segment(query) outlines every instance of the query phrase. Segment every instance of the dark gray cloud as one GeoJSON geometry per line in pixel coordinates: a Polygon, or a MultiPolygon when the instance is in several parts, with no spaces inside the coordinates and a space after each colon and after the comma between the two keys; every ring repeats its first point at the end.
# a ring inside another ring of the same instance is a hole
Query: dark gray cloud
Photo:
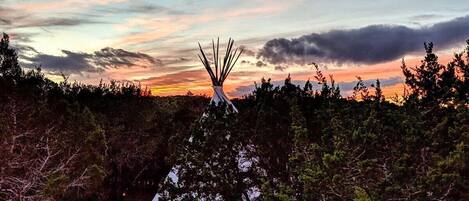
{"type": "Polygon", "coordinates": [[[323,33],[315,33],[291,39],[279,38],[268,41],[259,52],[257,57],[274,64],[283,64],[287,63],[302,64],[307,64],[313,62],[358,63],[365,64],[371,64],[393,60],[400,58],[407,54],[416,52],[422,50],[424,42],[429,41],[434,42],[436,48],[443,49],[451,47],[458,43],[462,43],[469,38],[469,16],[453,19],[453,20],[415,29],[404,26],[390,25],[373,25],[357,29],[343,30],[335,30],[323,33]]]}
{"type": "MultiPolygon", "coordinates": [[[[232,96],[236,96],[238,97],[249,94],[255,89],[255,85],[251,83],[251,85],[240,86],[235,89],[235,90],[228,93],[228,95],[232,96]]],[[[348,96],[352,94],[353,89],[356,85],[358,81],[353,81],[349,82],[339,82],[337,83],[340,89],[343,96],[348,96]]],[[[403,81],[401,77],[390,77],[392,78],[384,79],[380,79],[380,81],[381,87],[392,86],[399,83],[403,83],[403,81]]],[[[292,80],[292,84],[298,85],[302,87],[305,85],[306,81],[304,80],[292,80]]],[[[362,80],[366,86],[370,86],[370,85],[375,83],[377,79],[370,79],[366,80],[362,80]]],[[[271,83],[275,86],[283,86],[284,84],[284,80],[277,80],[275,81],[271,81],[271,83]]],[[[320,90],[322,85],[318,85],[317,82],[312,82],[313,86],[313,90],[320,90]]]]}
{"type": "Polygon", "coordinates": [[[254,64],[258,67],[263,67],[267,66],[267,64],[259,60],[260,61],[258,61],[254,64]]]}
{"type": "Polygon", "coordinates": [[[61,72],[67,74],[80,74],[84,72],[102,72],[106,69],[113,68],[125,68],[137,66],[146,67],[155,67],[161,65],[161,61],[143,53],[132,52],[121,49],[116,49],[108,47],[92,53],[74,52],[66,50],[62,50],[63,55],[59,56],[45,54],[37,52],[34,48],[26,46],[22,46],[18,48],[23,54],[20,55],[20,59],[24,60],[23,65],[30,68],[35,67],[40,67],[50,72],[61,72]],[[29,57],[26,53],[33,54],[29,57]]]}
{"type": "Polygon", "coordinates": [[[255,51],[252,50],[248,48],[244,45],[241,45],[239,48],[243,50],[243,56],[254,56],[256,55],[255,51]]]}
{"type": "Polygon", "coordinates": [[[278,71],[283,71],[287,69],[289,67],[285,65],[277,65],[273,68],[278,71]]]}
{"type": "Polygon", "coordinates": [[[91,60],[92,56],[91,54],[71,52],[72,51],[62,50],[63,56],[58,56],[39,53],[33,57],[22,57],[26,60],[31,63],[23,64],[27,67],[41,67],[46,70],[52,72],[62,72],[68,74],[79,74],[83,72],[101,72],[104,70],[101,68],[97,68],[91,64],[91,60]]]}
{"type": "Polygon", "coordinates": [[[243,60],[239,63],[244,64],[246,64],[255,66],[261,68],[259,67],[264,67],[268,65],[262,61],[259,60],[255,62],[252,62],[247,60],[243,60]]]}
{"type": "Polygon", "coordinates": [[[26,45],[25,45],[18,44],[13,47],[14,48],[15,48],[18,53],[20,58],[23,58],[25,55],[38,54],[40,53],[34,48],[30,46],[26,45]]]}
{"type": "Polygon", "coordinates": [[[107,47],[102,49],[99,51],[94,52],[93,58],[96,65],[106,68],[133,67],[131,66],[143,65],[147,67],[150,66],[157,66],[161,65],[161,61],[155,58],[143,53],[126,51],[126,50],[107,47]]]}

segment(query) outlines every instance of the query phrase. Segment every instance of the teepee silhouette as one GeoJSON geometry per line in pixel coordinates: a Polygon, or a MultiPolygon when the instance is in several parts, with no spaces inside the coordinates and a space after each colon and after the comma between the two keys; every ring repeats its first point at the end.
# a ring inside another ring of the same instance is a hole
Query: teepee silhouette
{"type": "Polygon", "coordinates": [[[219,105],[223,103],[228,105],[228,107],[231,107],[233,112],[237,113],[238,111],[236,108],[225,94],[223,88],[223,83],[227,78],[243,51],[243,49],[237,48],[233,50],[234,41],[230,38],[227,45],[225,55],[222,61],[219,55],[219,39],[217,39],[216,45],[213,39],[212,42],[213,56],[213,60],[214,61],[210,62],[207,56],[199,43],[200,54],[198,56],[208,73],[211,79],[214,92],[210,102],[212,104],[219,105]]]}

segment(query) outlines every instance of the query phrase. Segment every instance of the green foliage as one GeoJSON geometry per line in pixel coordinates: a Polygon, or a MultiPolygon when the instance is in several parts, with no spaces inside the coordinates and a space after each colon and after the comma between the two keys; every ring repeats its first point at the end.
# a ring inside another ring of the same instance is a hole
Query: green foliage
{"type": "Polygon", "coordinates": [[[214,199],[235,200],[240,197],[245,196],[253,181],[250,176],[252,163],[246,151],[249,148],[244,145],[242,137],[239,132],[231,132],[240,124],[234,113],[227,112],[227,105],[213,106],[208,107],[203,116],[193,124],[190,135],[183,139],[184,142],[179,149],[178,156],[175,166],[178,178],[176,183],[168,178],[164,184],[162,190],[165,196],[164,199],[172,200],[177,198],[181,199],[198,200],[205,199],[212,200],[214,199]]]}
{"type": "Polygon", "coordinates": [[[20,200],[19,197],[37,200],[150,200],[157,191],[163,200],[413,200],[469,200],[469,113],[468,109],[469,49],[459,54],[447,65],[439,64],[431,43],[425,46],[427,54],[421,65],[412,70],[403,65],[403,70],[410,93],[400,105],[386,101],[382,93],[379,80],[369,88],[359,77],[353,98],[342,98],[333,78],[326,79],[315,63],[317,87],[311,80],[301,87],[293,84],[289,75],[282,86],[274,86],[269,79],[262,79],[252,94],[242,99],[233,101],[241,113],[233,114],[223,106],[206,108],[209,99],[196,96],[153,97],[138,85],[115,82],[94,86],[67,82],[55,83],[45,78],[40,69],[24,72],[17,65],[16,53],[8,46],[8,36],[1,41],[0,104],[0,200],[20,200]],[[177,182],[166,176],[170,173],[177,176],[177,182]]]}
{"type": "Polygon", "coordinates": [[[355,196],[354,201],[372,201],[372,200],[369,196],[367,192],[363,188],[359,187],[355,187],[354,192],[355,196]]]}
{"type": "Polygon", "coordinates": [[[46,178],[46,182],[42,191],[46,197],[60,197],[66,192],[64,192],[67,188],[68,183],[70,182],[70,177],[69,179],[66,175],[59,173],[55,173],[50,175],[46,178]]]}

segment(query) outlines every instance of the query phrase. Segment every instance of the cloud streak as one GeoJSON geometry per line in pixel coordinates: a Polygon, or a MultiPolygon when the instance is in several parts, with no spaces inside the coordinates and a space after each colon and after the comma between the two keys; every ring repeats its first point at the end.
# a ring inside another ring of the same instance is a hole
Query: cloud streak
{"type": "Polygon", "coordinates": [[[118,68],[123,67],[142,66],[149,67],[154,66],[158,66],[163,65],[161,61],[153,57],[143,53],[137,52],[132,52],[121,49],[117,49],[106,47],[99,51],[95,51],[93,57],[94,61],[96,65],[104,68],[118,68]]]}
{"type": "Polygon", "coordinates": [[[143,53],[126,51],[122,49],[116,49],[107,47],[92,53],[74,52],[66,50],[62,50],[62,55],[59,56],[40,53],[33,49],[29,48],[29,52],[36,53],[32,56],[21,55],[21,59],[27,62],[23,64],[27,67],[34,67],[39,66],[48,71],[57,73],[59,72],[69,74],[80,74],[84,72],[90,72],[94,73],[99,72],[103,72],[106,70],[104,69],[115,68],[146,67],[156,67],[162,65],[161,61],[143,53]]]}
{"type": "Polygon", "coordinates": [[[424,42],[431,41],[440,49],[449,48],[468,39],[469,39],[469,16],[465,16],[445,22],[437,23],[433,25],[414,29],[405,26],[387,25],[374,25],[356,29],[342,30],[335,30],[323,33],[315,33],[291,39],[279,38],[268,41],[259,51],[257,57],[273,64],[305,64],[313,62],[353,63],[362,64],[374,64],[393,60],[401,58],[407,54],[413,53],[422,49],[424,42]]]}
{"type": "Polygon", "coordinates": [[[66,26],[76,26],[85,24],[104,23],[99,21],[89,19],[82,17],[39,17],[25,10],[7,7],[0,7],[0,28],[15,29],[20,28],[43,27],[66,26]]]}
{"type": "Polygon", "coordinates": [[[166,11],[172,13],[172,15],[154,17],[152,13],[150,13],[142,12],[140,16],[133,18],[118,26],[120,30],[141,29],[145,31],[134,32],[123,37],[118,43],[133,45],[137,44],[154,42],[160,39],[171,36],[173,34],[180,32],[186,31],[193,27],[204,24],[218,21],[222,22],[226,20],[239,19],[245,19],[258,16],[267,15],[272,15],[283,11],[288,8],[288,4],[279,2],[263,3],[259,5],[239,8],[227,9],[220,13],[217,9],[211,9],[203,10],[199,13],[187,13],[165,9],[166,11]]]}
{"type": "Polygon", "coordinates": [[[168,74],[160,76],[147,78],[145,79],[137,80],[135,80],[141,82],[143,84],[153,86],[158,86],[179,85],[189,83],[194,83],[198,82],[209,83],[209,79],[206,71],[202,70],[186,70],[188,71],[184,71],[173,73],[168,74]]]}
{"type": "Polygon", "coordinates": [[[186,14],[185,12],[170,8],[158,5],[147,3],[149,2],[132,2],[134,3],[130,3],[125,7],[102,7],[94,9],[98,12],[101,12],[113,14],[127,13],[140,14],[153,14],[157,13],[160,14],[179,15],[186,14]]]}

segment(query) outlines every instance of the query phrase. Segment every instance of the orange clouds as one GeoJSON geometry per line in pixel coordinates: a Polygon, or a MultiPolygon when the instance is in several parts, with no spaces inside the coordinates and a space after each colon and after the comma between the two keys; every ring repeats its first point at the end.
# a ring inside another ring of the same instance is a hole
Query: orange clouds
{"type": "Polygon", "coordinates": [[[403,83],[399,83],[394,85],[382,87],[382,91],[385,98],[389,100],[397,96],[398,97],[402,97],[404,94],[405,84],[403,83]]]}
{"type": "MultiPolygon", "coordinates": [[[[198,70],[191,70],[174,73],[151,78],[144,81],[142,79],[142,84],[151,86],[155,95],[179,95],[184,94],[189,90],[197,94],[211,94],[211,84],[207,73],[202,69],[198,70]]],[[[401,67],[401,60],[394,61],[380,64],[365,66],[351,66],[347,68],[339,69],[323,70],[324,75],[332,74],[337,83],[348,83],[357,81],[356,76],[360,76],[365,80],[372,80],[376,79],[385,80],[394,79],[397,77],[402,77],[401,67]]],[[[270,71],[266,71],[262,68],[257,71],[237,71],[232,73],[228,79],[224,89],[228,94],[235,95],[240,93],[234,93],[237,87],[254,85],[253,82],[258,81],[263,77],[279,81],[285,79],[289,73],[287,68],[286,72],[270,71]]],[[[394,97],[396,95],[403,96],[404,83],[398,83],[382,87],[384,95],[388,98],[394,97]]],[[[302,80],[313,79],[315,74],[314,69],[303,67],[303,70],[297,70],[291,73],[293,80],[302,80]]],[[[414,66],[420,64],[421,57],[412,57],[404,60],[408,66],[414,66]]],[[[453,56],[449,54],[443,54],[439,57],[442,64],[446,63],[450,61],[453,56]]]]}
{"type": "Polygon", "coordinates": [[[152,91],[153,95],[163,95],[161,96],[170,95],[178,95],[185,94],[189,89],[195,93],[199,93],[208,91],[207,90],[212,85],[206,71],[201,69],[202,70],[190,70],[158,76],[152,77],[146,79],[140,80],[141,84],[145,86],[149,86],[152,91]]]}

